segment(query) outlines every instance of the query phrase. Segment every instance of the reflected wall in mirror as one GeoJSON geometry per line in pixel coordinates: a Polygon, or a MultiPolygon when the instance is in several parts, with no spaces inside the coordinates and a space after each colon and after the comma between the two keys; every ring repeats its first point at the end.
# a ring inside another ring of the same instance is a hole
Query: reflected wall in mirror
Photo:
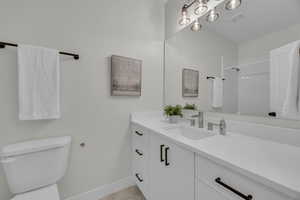
{"type": "Polygon", "coordinates": [[[243,0],[238,8],[231,10],[226,9],[226,5],[230,4],[230,0],[212,0],[206,1],[209,9],[202,14],[196,15],[194,9],[200,2],[191,0],[169,0],[166,4],[166,33],[165,56],[165,104],[176,104],[195,103],[201,110],[270,117],[300,120],[300,25],[300,0],[290,0],[283,2],[279,0],[243,0]],[[190,65],[199,72],[199,95],[196,99],[181,95],[182,69],[190,65]],[[213,80],[205,78],[209,76],[224,78],[223,87],[222,105],[219,109],[212,107],[213,91],[213,80]],[[185,17],[190,18],[189,22],[183,25],[178,23],[182,16],[182,6],[195,3],[196,4],[185,9],[185,17]],[[216,21],[209,20],[211,12],[219,14],[216,21]],[[201,29],[195,33],[193,26],[195,22],[200,24],[201,29]],[[216,8],[208,5],[217,2],[216,8]]]}

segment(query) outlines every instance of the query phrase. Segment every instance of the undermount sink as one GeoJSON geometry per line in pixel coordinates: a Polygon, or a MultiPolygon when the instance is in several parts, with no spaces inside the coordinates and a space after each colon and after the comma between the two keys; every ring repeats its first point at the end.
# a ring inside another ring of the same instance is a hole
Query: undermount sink
{"type": "Polygon", "coordinates": [[[202,139],[216,135],[216,133],[212,132],[202,128],[198,128],[186,126],[174,126],[172,127],[167,127],[164,129],[170,132],[170,133],[179,134],[180,134],[185,137],[192,140],[198,140],[202,139]]]}

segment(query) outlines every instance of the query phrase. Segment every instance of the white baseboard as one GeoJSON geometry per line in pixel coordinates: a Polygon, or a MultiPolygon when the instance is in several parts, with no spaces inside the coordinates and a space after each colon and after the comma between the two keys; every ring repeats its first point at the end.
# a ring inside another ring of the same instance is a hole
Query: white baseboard
{"type": "Polygon", "coordinates": [[[128,187],[135,185],[135,183],[133,177],[130,176],[130,177],[125,178],[117,181],[111,184],[107,184],[99,187],[87,192],[65,199],[66,200],[98,200],[106,196],[119,191],[128,187]]]}

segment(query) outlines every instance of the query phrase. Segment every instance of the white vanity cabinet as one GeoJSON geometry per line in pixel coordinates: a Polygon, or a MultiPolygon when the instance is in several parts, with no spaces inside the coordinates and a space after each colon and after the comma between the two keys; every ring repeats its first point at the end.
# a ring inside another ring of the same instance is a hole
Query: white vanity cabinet
{"type": "Polygon", "coordinates": [[[194,200],[195,176],[194,172],[195,170],[195,160],[194,153],[183,148],[161,137],[157,134],[142,128],[136,125],[132,125],[132,147],[133,161],[132,163],[133,175],[138,186],[148,200],[194,200]]]}
{"type": "Polygon", "coordinates": [[[212,161],[201,156],[196,156],[196,182],[195,180],[196,188],[196,200],[225,200],[223,199],[232,200],[293,200],[289,197],[249,178],[229,169],[224,166],[219,165],[212,161]]]}
{"type": "Polygon", "coordinates": [[[194,153],[190,151],[184,149],[177,145],[172,143],[165,139],[155,134],[150,134],[150,175],[151,182],[150,186],[151,196],[151,200],[194,200],[194,182],[195,178],[194,173],[194,153]]]}
{"type": "Polygon", "coordinates": [[[137,125],[132,125],[132,143],[133,165],[133,175],[138,186],[145,196],[147,200],[299,200],[296,194],[292,194],[282,187],[277,185],[269,180],[262,177],[255,176],[250,171],[244,173],[241,169],[237,169],[227,166],[226,163],[219,162],[213,157],[209,159],[201,154],[195,153],[177,144],[175,138],[174,140],[164,137],[162,133],[156,133],[137,125]]]}

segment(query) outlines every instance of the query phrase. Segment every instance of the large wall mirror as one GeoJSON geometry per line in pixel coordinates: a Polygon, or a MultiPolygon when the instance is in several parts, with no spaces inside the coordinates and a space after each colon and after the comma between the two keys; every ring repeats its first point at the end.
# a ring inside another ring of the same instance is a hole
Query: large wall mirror
{"type": "Polygon", "coordinates": [[[218,112],[286,119],[300,120],[300,68],[299,64],[300,54],[300,0],[294,0],[230,0],[169,0],[166,4],[166,17],[165,68],[165,104],[179,104],[192,103],[198,105],[200,110],[218,112]],[[187,97],[182,94],[183,69],[190,69],[199,72],[198,95],[187,97]],[[216,91],[219,87],[223,88],[222,93],[216,91]],[[221,103],[216,99],[221,93],[221,103]]]}

